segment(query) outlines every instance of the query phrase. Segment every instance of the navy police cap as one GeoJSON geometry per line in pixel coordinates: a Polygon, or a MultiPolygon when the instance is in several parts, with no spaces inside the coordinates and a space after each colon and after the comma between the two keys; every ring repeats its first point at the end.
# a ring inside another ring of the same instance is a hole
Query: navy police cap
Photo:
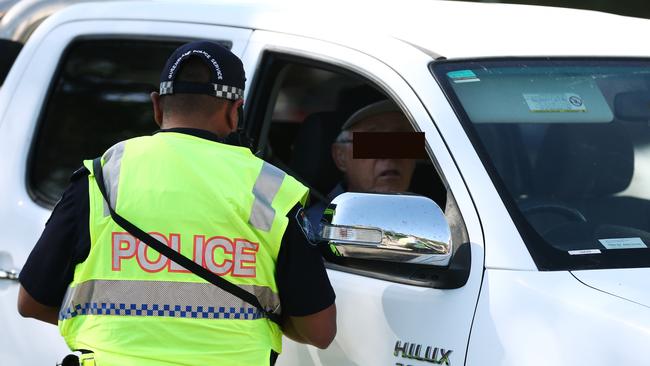
{"type": "Polygon", "coordinates": [[[230,100],[235,100],[243,98],[245,75],[241,60],[226,48],[215,42],[209,41],[196,41],[179,46],[168,59],[162,72],[160,82],[160,95],[169,95],[178,93],[201,94],[209,95],[230,100]],[[209,83],[202,83],[179,81],[175,80],[184,62],[192,57],[196,57],[202,60],[211,70],[211,77],[209,83]]]}

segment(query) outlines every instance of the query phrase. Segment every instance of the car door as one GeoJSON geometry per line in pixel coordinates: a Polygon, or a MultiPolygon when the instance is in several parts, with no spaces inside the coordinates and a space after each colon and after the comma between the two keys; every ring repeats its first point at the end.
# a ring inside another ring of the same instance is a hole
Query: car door
{"type": "Polygon", "coordinates": [[[97,156],[117,141],[137,135],[149,134],[157,128],[152,117],[148,93],[158,89],[159,76],[166,59],[177,46],[191,39],[211,39],[219,41],[231,48],[235,54],[241,55],[250,36],[251,30],[178,22],[127,21],[113,20],[79,20],[61,24],[47,23],[47,29],[40,29],[25,46],[0,92],[0,157],[0,226],[4,235],[0,236],[0,327],[6,336],[0,343],[0,363],[4,365],[52,365],[66,354],[67,348],[55,327],[32,319],[22,319],[16,310],[18,287],[16,276],[37,240],[54,205],[65,188],[70,174],[80,166],[82,160],[97,156]]]}
{"type": "Polygon", "coordinates": [[[336,44],[316,39],[255,30],[244,56],[244,63],[248,70],[258,70],[250,82],[251,91],[248,97],[246,127],[254,140],[257,153],[311,187],[311,200],[326,199],[329,189],[342,177],[328,158],[330,145],[347,115],[364,105],[383,98],[394,100],[406,115],[416,131],[424,132],[429,159],[418,162],[411,190],[429,197],[444,209],[453,233],[454,257],[450,268],[438,268],[400,263],[358,263],[353,265],[327,262],[328,273],[337,295],[338,334],[328,349],[321,350],[284,339],[284,350],[278,361],[279,365],[395,365],[463,364],[483,271],[483,241],[479,221],[461,175],[441,136],[424,103],[432,102],[419,99],[418,93],[397,70],[420,70],[417,77],[430,79],[429,89],[436,87],[427,66],[433,58],[406,44],[386,37],[337,40],[336,44]],[[403,56],[390,65],[371,55],[373,46],[403,56]],[[458,275],[455,282],[451,273],[458,275]]]}

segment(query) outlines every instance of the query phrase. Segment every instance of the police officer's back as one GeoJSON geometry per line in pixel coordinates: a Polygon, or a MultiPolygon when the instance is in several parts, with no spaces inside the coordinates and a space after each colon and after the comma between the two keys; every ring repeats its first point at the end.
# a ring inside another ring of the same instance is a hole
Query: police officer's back
{"type": "Polygon", "coordinates": [[[158,133],[117,143],[103,155],[101,171],[106,188],[106,201],[98,187],[96,167],[89,161],[76,173],[21,273],[20,314],[57,324],[72,350],[90,350],[98,366],[182,364],[257,365],[267,363],[281,348],[282,333],[297,341],[327,348],[336,333],[334,295],[317,252],[304,241],[293,218],[307,196],[307,188],[277,168],[253,156],[248,149],[223,143],[223,138],[236,130],[243,96],[244,74],[240,59],[213,42],[195,42],[182,46],[171,56],[161,76],[160,93],[152,93],[155,121],[162,127],[158,133]],[[281,327],[254,306],[209,283],[155,251],[113,222],[107,205],[158,240],[221,277],[255,295],[263,307],[274,315],[282,314],[281,327]]]}

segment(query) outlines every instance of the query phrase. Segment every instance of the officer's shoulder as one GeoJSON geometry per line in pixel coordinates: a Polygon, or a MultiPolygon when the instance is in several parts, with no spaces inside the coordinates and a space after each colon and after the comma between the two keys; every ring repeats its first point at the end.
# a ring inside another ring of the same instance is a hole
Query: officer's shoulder
{"type": "Polygon", "coordinates": [[[267,161],[257,157],[255,158],[261,161],[262,167],[262,171],[266,171],[266,173],[270,173],[273,175],[281,176],[285,177],[286,176],[290,176],[290,174],[286,172],[286,171],[271,163],[267,161]]]}
{"type": "Polygon", "coordinates": [[[260,174],[267,174],[284,177],[282,179],[288,179],[293,180],[302,185],[302,182],[288,172],[273,164],[259,157],[252,154],[254,163],[255,162],[253,166],[259,167],[261,164],[261,169],[260,174]]]}
{"type": "Polygon", "coordinates": [[[90,172],[85,166],[81,166],[80,168],[73,172],[70,178],[70,182],[73,182],[78,180],[89,175],[91,173],[90,172]]]}

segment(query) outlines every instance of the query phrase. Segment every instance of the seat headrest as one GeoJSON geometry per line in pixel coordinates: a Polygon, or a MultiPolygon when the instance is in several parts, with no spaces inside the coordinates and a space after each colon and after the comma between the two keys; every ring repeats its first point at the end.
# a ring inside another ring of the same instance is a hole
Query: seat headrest
{"type": "Polygon", "coordinates": [[[331,156],[331,146],[338,135],[344,120],[344,116],[337,112],[319,112],[310,115],[305,118],[296,137],[292,159],[289,165],[293,172],[322,194],[327,195],[340,180],[342,175],[335,165],[331,156]]]}
{"type": "Polygon", "coordinates": [[[615,123],[593,125],[564,124],[550,126],[542,142],[534,169],[534,180],[536,184],[536,193],[569,200],[584,198],[607,196],[622,191],[628,187],[632,179],[634,168],[634,154],[633,145],[628,135],[615,123]]]}

